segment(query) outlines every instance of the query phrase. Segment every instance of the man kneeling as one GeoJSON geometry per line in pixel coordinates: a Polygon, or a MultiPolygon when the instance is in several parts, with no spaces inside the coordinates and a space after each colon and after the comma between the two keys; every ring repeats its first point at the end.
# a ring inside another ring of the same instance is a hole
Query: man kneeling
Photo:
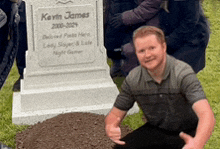
{"type": "Polygon", "coordinates": [[[155,27],[145,26],[138,29],[134,32],[133,39],[137,57],[141,65],[131,71],[124,81],[121,87],[121,91],[116,100],[112,109],[106,117],[105,122],[105,128],[107,136],[116,143],[114,148],[139,149],[192,149],[202,149],[210,137],[214,128],[215,122],[215,118],[204,92],[196,75],[192,68],[186,63],[168,55],[166,52],[166,44],[164,34],[161,30],[155,27]],[[120,124],[127,112],[134,104],[134,102],[137,102],[142,110],[148,122],[123,138],[121,136],[120,124]]]}

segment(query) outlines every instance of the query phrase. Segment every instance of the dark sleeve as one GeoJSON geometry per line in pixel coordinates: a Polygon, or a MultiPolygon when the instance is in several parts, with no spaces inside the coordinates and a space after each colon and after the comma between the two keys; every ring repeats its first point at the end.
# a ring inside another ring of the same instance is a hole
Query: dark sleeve
{"type": "Polygon", "coordinates": [[[135,101],[132,95],[130,87],[126,79],[125,79],[121,87],[121,91],[119,95],[118,95],[114,104],[114,108],[115,107],[119,109],[124,111],[128,111],[129,109],[133,107],[135,101]]]}
{"type": "Polygon", "coordinates": [[[181,11],[183,17],[181,20],[179,27],[176,28],[170,35],[166,37],[167,45],[173,49],[177,49],[177,47],[176,46],[180,45],[178,44],[184,41],[183,39],[186,38],[186,35],[190,35],[192,32],[196,30],[196,24],[198,23],[200,14],[199,12],[200,2],[199,0],[186,0],[178,2],[180,3],[178,10],[179,9],[181,9],[180,13],[181,11]]]}
{"type": "Polygon", "coordinates": [[[201,85],[201,84],[196,75],[191,67],[187,65],[186,69],[183,70],[183,72],[181,72],[181,90],[184,95],[189,102],[189,103],[193,105],[196,102],[202,99],[206,99],[206,96],[201,85]]]}
{"type": "Polygon", "coordinates": [[[132,25],[145,22],[149,20],[155,16],[159,11],[160,9],[160,5],[162,2],[162,0],[144,0],[140,5],[133,9],[128,11],[123,12],[122,15],[122,19],[124,24],[127,25],[132,25]]]}

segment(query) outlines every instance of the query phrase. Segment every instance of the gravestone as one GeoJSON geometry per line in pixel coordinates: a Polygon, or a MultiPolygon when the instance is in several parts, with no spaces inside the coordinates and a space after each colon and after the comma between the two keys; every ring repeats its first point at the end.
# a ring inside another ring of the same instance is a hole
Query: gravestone
{"type": "MultiPolygon", "coordinates": [[[[34,124],[55,116],[62,113],[73,112],[91,112],[99,114],[107,114],[112,107],[115,100],[119,92],[116,86],[109,75],[109,66],[107,65],[106,50],[103,45],[103,0],[25,0],[26,4],[27,27],[28,39],[28,51],[26,54],[26,68],[24,74],[24,78],[21,82],[21,92],[13,94],[13,101],[12,122],[15,124],[34,124]]],[[[136,104],[129,114],[138,112],[139,108],[136,104]]]]}

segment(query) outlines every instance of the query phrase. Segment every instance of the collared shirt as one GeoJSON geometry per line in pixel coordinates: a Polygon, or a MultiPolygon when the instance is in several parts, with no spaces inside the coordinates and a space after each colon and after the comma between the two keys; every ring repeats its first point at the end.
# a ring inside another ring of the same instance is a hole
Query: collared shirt
{"type": "Polygon", "coordinates": [[[184,62],[178,60],[168,55],[166,64],[165,73],[162,82],[159,84],[151,77],[146,69],[140,66],[137,67],[131,71],[124,81],[121,87],[121,91],[116,100],[114,106],[122,110],[127,111],[133,106],[134,102],[137,102],[144,113],[146,117],[148,122],[153,125],[167,130],[176,131],[180,131],[197,128],[198,119],[191,106],[197,101],[202,99],[206,99],[206,97],[198,79],[197,79],[196,75],[190,66],[184,62]]]}

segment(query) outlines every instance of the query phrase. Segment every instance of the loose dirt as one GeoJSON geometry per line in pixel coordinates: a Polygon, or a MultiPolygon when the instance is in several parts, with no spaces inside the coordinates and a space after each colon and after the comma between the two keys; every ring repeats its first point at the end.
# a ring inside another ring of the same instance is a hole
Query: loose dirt
{"type": "MultiPolygon", "coordinates": [[[[27,129],[16,135],[16,148],[19,149],[63,149],[61,148],[68,149],[113,149],[114,143],[106,136],[104,127],[104,123],[105,115],[99,115],[91,113],[65,113],[67,114],[62,114],[50,119],[43,121],[45,122],[35,124],[31,126],[27,129]]],[[[132,130],[127,126],[121,126],[122,137],[131,132],[132,130]]]]}

